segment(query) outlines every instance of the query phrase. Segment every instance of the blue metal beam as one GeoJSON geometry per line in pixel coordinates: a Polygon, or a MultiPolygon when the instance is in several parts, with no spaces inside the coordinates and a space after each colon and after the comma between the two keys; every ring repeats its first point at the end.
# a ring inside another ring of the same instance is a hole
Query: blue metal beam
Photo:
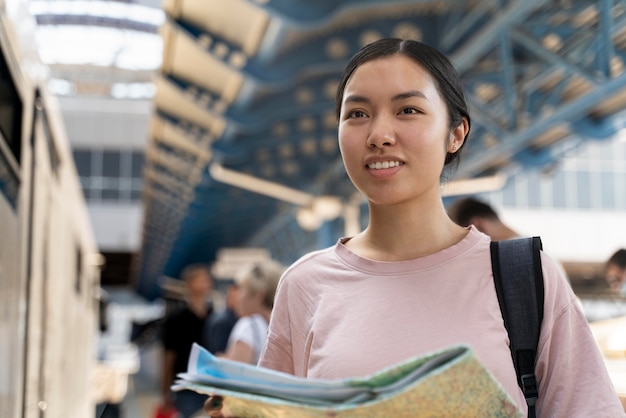
{"type": "Polygon", "coordinates": [[[551,114],[541,119],[535,121],[525,129],[514,133],[502,139],[498,148],[485,150],[480,155],[475,155],[473,159],[464,163],[459,170],[459,176],[472,176],[480,173],[491,166],[493,162],[501,160],[503,156],[512,157],[521,150],[530,146],[535,138],[552,127],[560,123],[579,119],[581,114],[588,112],[612,95],[626,89],[626,74],[602,84],[591,92],[578,99],[563,105],[557,109],[551,114]]]}
{"type": "Polygon", "coordinates": [[[469,41],[465,44],[457,51],[452,54],[451,59],[458,71],[462,73],[468,70],[482,55],[496,44],[500,35],[514,25],[519,23],[538,8],[545,4],[548,0],[517,0],[511,2],[504,10],[494,16],[492,21],[477,33],[473,34],[469,41]]]}

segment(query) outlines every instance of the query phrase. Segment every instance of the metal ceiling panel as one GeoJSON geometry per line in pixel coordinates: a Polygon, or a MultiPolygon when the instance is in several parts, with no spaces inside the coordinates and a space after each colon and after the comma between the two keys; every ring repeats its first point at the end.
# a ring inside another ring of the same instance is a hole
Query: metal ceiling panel
{"type": "Polygon", "coordinates": [[[249,1],[168,0],[164,3],[168,19],[160,30],[164,40],[163,64],[155,98],[155,121],[147,159],[143,247],[135,265],[139,290],[149,299],[159,295],[158,283],[162,275],[175,277],[187,263],[214,261],[219,250],[228,247],[264,247],[276,258],[287,264],[308,250],[330,244],[366,215],[343,169],[337,144],[334,105],[335,88],[343,65],[363,44],[387,36],[419,39],[444,51],[456,65],[464,81],[473,119],[472,132],[456,177],[465,181],[484,177],[499,180],[514,167],[541,167],[558,159],[564,143],[576,143],[589,138],[607,138],[623,127],[626,102],[626,76],[623,69],[626,50],[626,5],[624,1],[540,0],[481,1],[285,0],[249,1]],[[322,217],[320,208],[325,201],[342,202],[339,217],[322,217]],[[319,229],[311,230],[301,221],[307,216],[317,217],[319,229]],[[263,190],[270,183],[278,195],[263,190]]]}

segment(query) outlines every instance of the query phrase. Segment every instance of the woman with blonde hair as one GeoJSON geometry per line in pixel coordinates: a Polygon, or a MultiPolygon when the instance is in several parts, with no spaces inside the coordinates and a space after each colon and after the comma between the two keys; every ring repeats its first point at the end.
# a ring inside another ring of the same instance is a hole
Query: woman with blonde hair
{"type": "Polygon", "coordinates": [[[230,335],[225,353],[225,357],[231,360],[253,364],[257,363],[262,349],[266,342],[268,325],[274,302],[274,297],[279,280],[284,270],[283,266],[272,260],[262,262],[249,265],[240,270],[235,278],[238,288],[235,309],[240,319],[236,323],[230,335]]]}

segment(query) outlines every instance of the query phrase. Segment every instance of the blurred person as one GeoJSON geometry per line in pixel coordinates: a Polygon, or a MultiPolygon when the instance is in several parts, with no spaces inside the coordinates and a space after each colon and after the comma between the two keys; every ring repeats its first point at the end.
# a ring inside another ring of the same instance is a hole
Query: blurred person
{"type": "Polygon", "coordinates": [[[181,271],[181,279],[185,285],[185,306],[171,313],[165,320],[163,326],[163,340],[164,354],[162,374],[162,410],[167,411],[174,407],[180,414],[180,418],[189,418],[202,408],[206,396],[190,391],[181,391],[173,393],[170,388],[175,380],[178,373],[186,372],[190,352],[193,343],[202,344],[205,324],[210,317],[213,310],[211,300],[213,280],[208,267],[202,264],[192,264],[181,271]]]}
{"type": "Polygon", "coordinates": [[[223,310],[212,315],[205,328],[205,346],[210,352],[220,357],[225,353],[229,337],[235,324],[239,318],[236,312],[238,284],[234,282],[229,284],[226,290],[225,302],[225,306],[223,310]]]}
{"type": "Polygon", "coordinates": [[[266,341],[269,320],[273,309],[275,292],[280,278],[284,270],[283,266],[272,260],[268,260],[252,264],[242,269],[237,275],[236,280],[238,288],[237,293],[236,311],[239,317],[230,335],[225,355],[228,359],[252,364],[256,364],[266,341]]]}
{"type": "MultiPolygon", "coordinates": [[[[470,130],[470,117],[461,81],[450,61],[435,49],[419,41],[386,38],[364,46],[346,65],[337,88],[336,109],[340,154],[350,180],[368,200],[368,225],[354,236],[340,237],[335,245],[306,254],[290,266],[282,276],[272,312],[267,342],[258,365],[308,379],[340,379],[368,375],[418,354],[428,353],[455,344],[467,344],[522,411],[530,410],[519,385],[494,284],[490,253],[491,238],[473,226],[463,228],[450,219],[442,202],[441,182],[458,161],[470,130]]],[[[539,395],[536,404],[537,417],[616,417],[625,415],[588,325],[572,291],[552,258],[542,251],[541,262],[544,281],[544,311],[535,367],[539,395]]]]}
{"type": "Polygon", "coordinates": [[[626,297],[626,249],[619,249],[605,262],[605,278],[612,292],[619,293],[621,296],[626,297]]]}
{"type": "Polygon", "coordinates": [[[492,240],[497,241],[513,239],[520,236],[517,232],[503,222],[492,206],[473,197],[458,199],[452,204],[448,211],[450,218],[456,223],[461,226],[466,227],[473,225],[480,231],[491,237],[492,240]]]}
{"type": "MultiPolygon", "coordinates": [[[[502,221],[494,208],[490,205],[482,201],[472,197],[468,197],[454,201],[448,210],[448,214],[453,221],[459,225],[465,227],[473,225],[480,231],[487,235],[494,241],[499,241],[520,238],[520,234],[502,221]]],[[[569,277],[564,267],[561,262],[557,261],[557,266],[566,278],[569,284],[569,277]]],[[[580,298],[577,297],[578,302],[581,303],[580,298]]]]}

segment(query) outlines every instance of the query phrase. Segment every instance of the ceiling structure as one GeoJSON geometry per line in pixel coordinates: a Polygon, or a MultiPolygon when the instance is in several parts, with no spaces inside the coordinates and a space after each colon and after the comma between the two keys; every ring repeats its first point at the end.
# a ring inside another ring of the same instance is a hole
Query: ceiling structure
{"type": "Polygon", "coordinates": [[[213,263],[224,248],[254,247],[267,249],[272,256],[287,264],[309,250],[334,243],[337,237],[355,229],[364,215],[364,206],[343,171],[336,138],[334,95],[340,73],[349,58],[364,44],[382,37],[415,38],[438,48],[449,56],[463,78],[472,118],[472,131],[449,194],[496,187],[515,170],[548,167],[558,161],[563,152],[584,140],[608,138],[625,126],[626,82],[624,63],[626,48],[626,1],[529,0],[473,1],[329,0],[165,0],[164,7],[167,18],[159,30],[163,40],[163,61],[158,75],[145,174],[143,244],[135,265],[138,291],[149,299],[158,296],[161,276],[175,277],[186,264],[198,262],[213,263]]]}
{"type": "MultiPolygon", "coordinates": [[[[46,76],[48,87],[52,93],[62,96],[97,96],[130,99],[150,99],[154,94],[153,78],[161,63],[162,55],[162,39],[158,32],[165,19],[160,0],[136,0],[132,2],[100,0],[27,0],[28,14],[34,18],[36,25],[35,36],[40,59],[47,67],[49,72],[46,76]]],[[[8,0],[16,3],[20,0],[8,0]]]]}

